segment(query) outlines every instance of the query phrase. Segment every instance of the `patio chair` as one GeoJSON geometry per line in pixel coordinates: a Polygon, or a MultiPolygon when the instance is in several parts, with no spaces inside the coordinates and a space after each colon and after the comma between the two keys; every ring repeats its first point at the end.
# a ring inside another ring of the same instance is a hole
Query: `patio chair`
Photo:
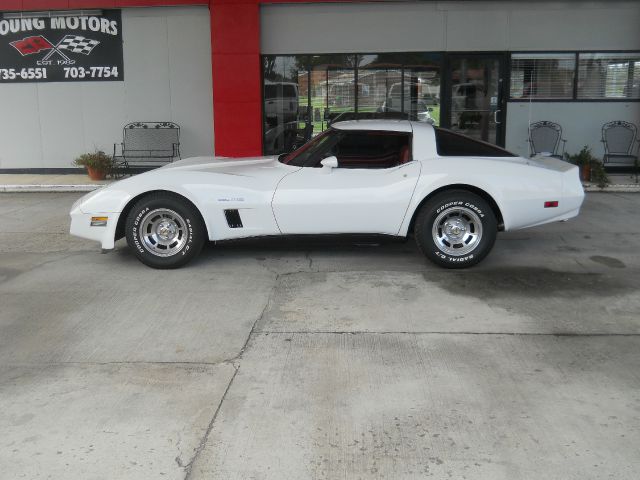
{"type": "Polygon", "coordinates": [[[637,127],[632,123],[618,120],[605,123],[602,127],[602,141],[604,145],[604,155],[603,162],[605,166],[618,167],[638,167],[638,150],[637,127]]]}
{"type": "Polygon", "coordinates": [[[559,124],[549,121],[539,121],[529,125],[529,142],[531,150],[531,157],[543,153],[549,154],[553,157],[563,159],[565,150],[566,140],[562,138],[562,128],[559,124]],[[558,153],[558,149],[562,141],[562,153],[558,153]]]}

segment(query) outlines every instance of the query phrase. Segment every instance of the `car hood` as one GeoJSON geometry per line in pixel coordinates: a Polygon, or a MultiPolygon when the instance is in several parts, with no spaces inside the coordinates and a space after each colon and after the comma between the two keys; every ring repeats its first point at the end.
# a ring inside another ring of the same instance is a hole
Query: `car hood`
{"type": "Polygon", "coordinates": [[[231,158],[225,157],[194,157],[174,162],[166,165],[156,170],[157,172],[178,171],[185,171],[243,176],[253,177],[265,173],[265,171],[282,166],[275,156],[270,156],[266,157],[231,158]]]}

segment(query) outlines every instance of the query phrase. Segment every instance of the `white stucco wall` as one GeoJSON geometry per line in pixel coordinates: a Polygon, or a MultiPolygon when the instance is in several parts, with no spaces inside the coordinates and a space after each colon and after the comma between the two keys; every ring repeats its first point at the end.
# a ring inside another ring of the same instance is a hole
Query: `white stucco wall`
{"type": "Polygon", "coordinates": [[[122,9],[124,70],[125,82],[89,82],[6,84],[0,85],[0,169],[27,168],[72,168],[71,162],[79,154],[98,148],[112,151],[114,142],[121,142],[123,125],[132,121],[172,121],[181,125],[181,149],[183,157],[198,155],[211,155],[213,151],[213,117],[209,13],[206,7],[122,9]]]}
{"type": "Polygon", "coordinates": [[[505,0],[501,1],[449,1],[391,2],[343,4],[338,3],[265,5],[261,7],[261,49],[264,54],[395,52],[413,51],[470,51],[628,49],[640,49],[640,36],[637,29],[640,24],[640,4],[637,0],[617,1],[571,1],[505,0]]]}
{"type": "Polygon", "coordinates": [[[507,113],[506,148],[523,156],[528,156],[527,136],[529,121],[534,122],[544,120],[549,120],[560,124],[563,128],[563,136],[567,141],[565,150],[569,153],[576,153],[585,145],[590,147],[594,156],[602,158],[604,154],[603,145],[601,141],[601,128],[604,123],[615,120],[621,120],[635,123],[640,129],[640,102],[619,103],[615,102],[576,102],[572,103],[558,102],[523,103],[519,102],[509,102],[507,113]]]}

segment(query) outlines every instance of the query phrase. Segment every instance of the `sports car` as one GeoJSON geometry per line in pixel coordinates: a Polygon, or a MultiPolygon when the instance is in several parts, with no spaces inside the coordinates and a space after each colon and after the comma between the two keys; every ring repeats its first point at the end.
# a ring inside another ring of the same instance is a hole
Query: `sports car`
{"type": "Polygon", "coordinates": [[[115,241],[123,237],[144,264],[157,268],[174,268],[184,265],[198,255],[205,242],[261,236],[337,234],[376,234],[400,237],[414,236],[419,248],[430,260],[443,267],[462,268],[477,264],[491,251],[499,231],[515,230],[568,219],[578,215],[584,196],[576,166],[551,157],[522,158],[498,147],[425,123],[402,120],[361,120],[336,123],[298,149],[284,155],[240,159],[201,157],[190,158],[105,186],[79,199],[71,209],[71,234],[100,242],[103,250],[113,249],[115,241]]]}

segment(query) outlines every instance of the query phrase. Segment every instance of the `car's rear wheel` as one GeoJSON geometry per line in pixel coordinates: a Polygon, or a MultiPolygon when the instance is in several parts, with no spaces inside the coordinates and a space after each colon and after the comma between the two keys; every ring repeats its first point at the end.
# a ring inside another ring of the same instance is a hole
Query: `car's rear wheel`
{"type": "Polygon", "coordinates": [[[478,195],[464,190],[449,190],[436,195],[421,207],[415,222],[415,237],[420,250],[432,261],[438,265],[448,268],[465,268],[479,263],[491,250],[495,242],[497,231],[497,222],[495,214],[488,203],[478,195]]]}
{"type": "Polygon", "coordinates": [[[198,255],[206,239],[206,229],[197,209],[188,201],[179,196],[168,193],[159,192],[149,194],[138,201],[128,215],[125,226],[127,243],[134,251],[139,260],[150,267],[162,269],[178,268],[186,264],[198,255]]]}

